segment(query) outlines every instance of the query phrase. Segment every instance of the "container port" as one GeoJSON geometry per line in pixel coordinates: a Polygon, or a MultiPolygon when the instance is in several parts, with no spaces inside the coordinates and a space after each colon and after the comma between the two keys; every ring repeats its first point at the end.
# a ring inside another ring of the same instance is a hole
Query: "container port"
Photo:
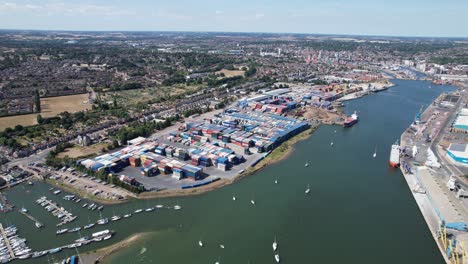
{"type": "Polygon", "coordinates": [[[423,106],[415,117],[414,121],[401,137],[401,145],[398,157],[401,162],[401,169],[408,184],[430,230],[439,248],[447,263],[467,263],[467,254],[464,246],[468,241],[467,204],[465,200],[467,185],[464,176],[468,171],[466,164],[466,155],[465,132],[468,126],[465,116],[468,111],[464,108],[466,104],[465,91],[448,94],[443,94],[438,98],[422,112],[423,106]]]}

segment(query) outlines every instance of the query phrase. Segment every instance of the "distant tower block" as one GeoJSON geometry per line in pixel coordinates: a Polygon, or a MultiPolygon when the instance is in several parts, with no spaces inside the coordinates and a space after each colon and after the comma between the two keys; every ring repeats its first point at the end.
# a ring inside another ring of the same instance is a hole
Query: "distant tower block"
{"type": "Polygon", "coordinates": [[[281,48],[278,48],[278,57],[281,56],[281,48]]]}

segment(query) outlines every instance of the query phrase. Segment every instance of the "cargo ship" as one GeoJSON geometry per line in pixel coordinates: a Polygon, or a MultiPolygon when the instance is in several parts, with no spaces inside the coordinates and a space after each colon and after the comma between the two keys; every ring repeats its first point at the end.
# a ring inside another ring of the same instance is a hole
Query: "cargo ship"
{"type": "Polygon", "coordinates": [[[400,153],[400,149],[399,145],[398,140],[392,145],[391,149],[389,163],[391,167],[395,167],[396,168],[400,166],[400,161],[399,157],[400,153]]]}
{"type": "Polygon", "coordinates": [[[345,127],[350,127],[357,123],[359,120],[358,116],[355,111],[350,117],[347,117],[343,125],[345,127]]]}

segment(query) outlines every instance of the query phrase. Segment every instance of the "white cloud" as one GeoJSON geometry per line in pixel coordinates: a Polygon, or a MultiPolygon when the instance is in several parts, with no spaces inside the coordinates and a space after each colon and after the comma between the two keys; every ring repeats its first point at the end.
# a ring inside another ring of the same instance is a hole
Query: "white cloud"
{"type": "Polygon", "coordinates": [[[266,16],[265,15],[264,13],[256,13],[255,16],[256,19],[260,19],[266,16]]]}
{"type": "Polygon", "coordinates": [[[0,12],[4,12],[27,13],[33,12],[39,15],[52,15],[63,14],[73,16],[91,16],[95,15],[108,16],[114,16],[135,15],[136,11],[120,9],[110,5],[103,5],[81,4],[75,4],[63,2],[51,1],[45,1],[39,4],[21,3],[15,3],[3,1],[4,2],[0,1],[0,12]]]}

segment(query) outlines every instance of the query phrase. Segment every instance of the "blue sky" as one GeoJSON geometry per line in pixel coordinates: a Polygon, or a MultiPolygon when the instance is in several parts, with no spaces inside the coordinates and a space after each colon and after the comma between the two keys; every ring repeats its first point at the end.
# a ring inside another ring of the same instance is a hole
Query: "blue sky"
{"type": "Polygon", "coordinates": [[[468,37],[468,0],[334,0],[287,0],[279,1],[239,0],[235,1],[209,0],[135,0],[131,1],[115,0],[0,0],[0,28],[5,29],[84,30],[133,30],[156,31],[219,31],[242,32],[283,32],[306,33],[372,35],[461,37],[468,37]]]}

